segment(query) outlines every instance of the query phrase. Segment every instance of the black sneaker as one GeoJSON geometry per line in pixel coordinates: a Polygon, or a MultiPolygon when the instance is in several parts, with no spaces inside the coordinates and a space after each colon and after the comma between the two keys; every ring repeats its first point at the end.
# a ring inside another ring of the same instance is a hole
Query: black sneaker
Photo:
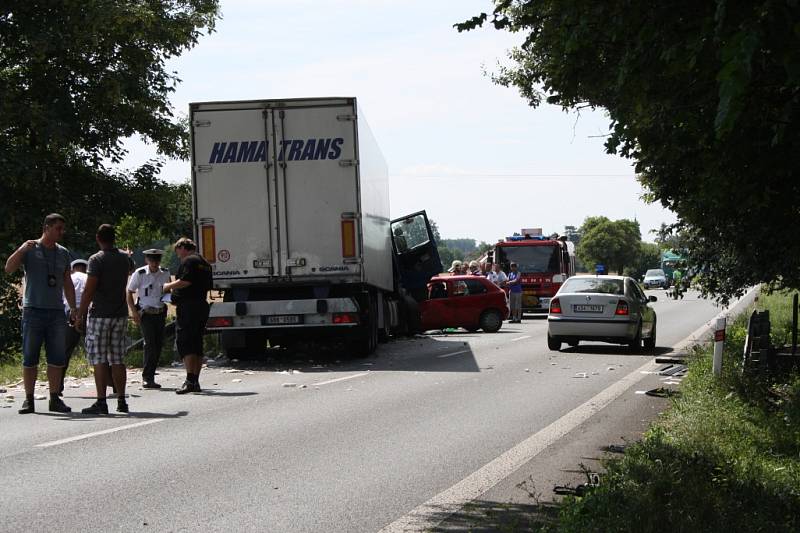
{"type": "Polygon", "coordinates": [[[145,381],[143,384],[143,388],[146,389],[159,389],[163,387],[159,384],[153,381],[145,381]]]}
{"type": "Polygon", "coordinates": [[[64,403],[59,396],[57,396],[50,399],[49,404],[49,411],[53,412],[66,413],[71,413],[71,408],[64,403]]]}
{"type": "Polygon", "coordinates": [[[34,402],[30,402],[26,399],[23,403],[21,408],[18,411],[19,414],[27,414],[34,413],[35,411],[35,407],[34,402]]]}
{"type": "Polygon", "coordinates": [[[108,406],[106,402],[101,402],[97,401],[89,407],[81,410],[82,414],[104,415],[108,415],[108,406]]]}
{"type": "Polygon", "coordinates": [[[202,389],[200,388],[199,383],[193,383],[185,381],[181,387],[177,391],[176,389],[176,394],[185,394],[193,392],[201,392],[202,389]]]}
{"type": "Polygon", "coordinates": [[[120,399],[117,403],[117,412],[124,413],[129,413],[129,407],[127,403],[124,399],[120,399]]]}

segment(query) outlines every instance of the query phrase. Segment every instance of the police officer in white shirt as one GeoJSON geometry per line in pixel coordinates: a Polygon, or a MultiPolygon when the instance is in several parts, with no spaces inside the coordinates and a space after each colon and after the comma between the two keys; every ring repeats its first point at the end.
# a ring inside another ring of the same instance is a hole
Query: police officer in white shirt
{"type": "Polygon", "coordinates": [[[166,305],[162,300],[164,284],[171,281],[169,270],[160,267],[163,251],[158,249],[151,249],[143,251],[147,265],[134,271],[127,286],[127,302],[132,319],[140,326],[144,340],[143,381],[143,388],[152,389],[162,388],[155,381],[155,373],[163,346],[164,332],[166,316],[166,305]],[[136,292],[138,296],[138,302],[134,303],[133,296],[136,292]]]}

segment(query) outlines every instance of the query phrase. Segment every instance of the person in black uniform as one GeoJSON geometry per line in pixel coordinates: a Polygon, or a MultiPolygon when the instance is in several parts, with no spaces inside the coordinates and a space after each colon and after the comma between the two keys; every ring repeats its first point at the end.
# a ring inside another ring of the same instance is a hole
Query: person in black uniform
{"type": "Polygon", "coordinates": [[[191,239],[181,238],[175,243],[174,248],[181,261],[175,281],[163,285],[163,292],[171,292],[171,301],[176,307],[176,337],[178,352],[183,359],[187,374],[186,380],[176,393],[181,394],[192,392],[201,392],[199,377],[202,368],[203,348],[203,336],[209,313],[208,292],[212,286],[212,270],[210,264],[202,257],[196,253],[196,245],[191,239]]]}
{"type": "Polygon", "coordinates": [[[130,316],[136,324],[140,326],[144,341],[143,360],[143,389],[157,389],[162,387],[155,380],[155,374],[161,354],[163,345],[166,316],[166,305],[162,300],[162,289],[165,284],[171,281],[170,271],[160,266],[163,251],[159,249],[144,250],[144,255],[147,265],[136,270],[131,277],[127,286],[127,302],[130,316]],[[138,301],[133,300],[136,293],[138,301]]]}

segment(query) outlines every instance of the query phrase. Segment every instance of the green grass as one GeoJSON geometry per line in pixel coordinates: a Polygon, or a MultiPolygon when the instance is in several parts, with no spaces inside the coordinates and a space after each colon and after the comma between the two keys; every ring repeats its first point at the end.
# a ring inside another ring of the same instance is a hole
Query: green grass
{"type": "MultiPolygon", "coordinates": [[[[677,532],[716,531],[739,532],[777,531],[800,532],[800,374],[793,374],[771,377],[742,375],[740,368],[747,315],[741,315],[728,330],[722,378],[716,380],[711,373],[711,347],[697,350],[691,360],[689,374],[680,387],[682,394],[673,400],[672,408],[648,430],[642,441],[628,448],[623,458],[606,461],[607,472],[600,486],[586,497],[568,500],[562,508],[558,531],[649,532],[664,531],[677,532]]],[[[782,343],[791,327],[791,299],[787,294],[761,295],[758,307],[770,309],[774,342],[782,343]]]]}
{"type": "MultiPolygon", "coordinates": [[[[0,361],[0,385],[5,385],[20,382],[22,378],[21,354],[12,354],[0,361]]],[[[92,375],[91,368],[87,361],[82,342],[73,354],[67,374],[76,377],[86,377],[92,375]]],[[[158,366],[169,366],[176,358],[174,347],[173,338],[169,337],[165,340],[158,366]]],[[[125,365],[129,368],[142,368],[143,354],[142,349],[138,348],[127,353],[124,359],[125,365]]],[[[203,343],[207,354],[212,351],[216,353],[219,349],[219,345],[217,335],[206,335],[203,343]]],[[[42,351],[37,380],[46,381],[46,358],[42,351]]],[[[128,331],[129,339],[135,340],[141,337],[139,327],[129,322],[128,331]]]]}

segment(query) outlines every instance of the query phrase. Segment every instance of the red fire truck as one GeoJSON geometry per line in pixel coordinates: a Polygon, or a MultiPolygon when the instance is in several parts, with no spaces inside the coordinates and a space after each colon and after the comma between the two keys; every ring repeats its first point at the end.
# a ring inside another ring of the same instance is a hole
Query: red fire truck
{"type": "Polygon", "coordinates": [[[540,228],[526,229],[497,243],[487,259],[492,262],[498,261],[507,274],[510,270],[510,263],[515,262],[522,277],[523,292],[522,305],[523,312],[548,312],[551,297],[552,298],[566,279],[575,273],[575,251],[574,244],[562,238],[552,239],[542,236],[540,228]]]}

